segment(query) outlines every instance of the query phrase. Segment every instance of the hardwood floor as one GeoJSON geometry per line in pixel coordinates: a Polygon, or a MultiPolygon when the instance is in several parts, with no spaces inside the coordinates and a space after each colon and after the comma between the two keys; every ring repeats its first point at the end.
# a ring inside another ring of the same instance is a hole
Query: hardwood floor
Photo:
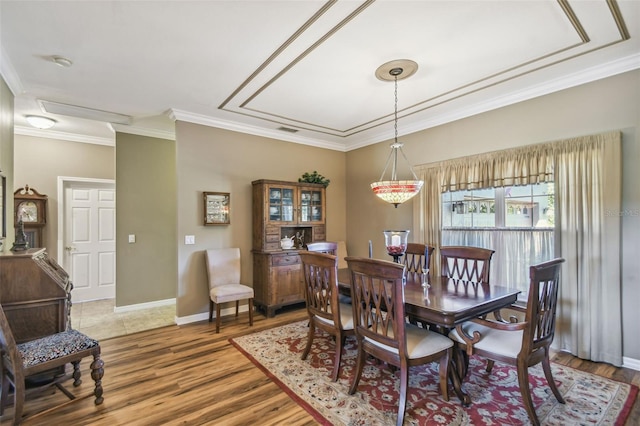
{"type": "MultiPolygon", "coordinates": [[[[272,425],[316,425],[316,421],[229,343],[229,338],[246,334],[306,318],[306,310],[299,309],[280,313],[269,319],[260,314],[254,315],[254,327],[249,327],[247,313],[236,319],[232,317],[224,318],[220,334],[215,334],[215,323],[202,322],[180,326],[171,326],[101,341],[103,358],[105,362],[104,391],[104,404],[95,407],[92,396],[93,382],[89,373],[88,360],[82,363],[83,383],[79,388],[67,387],[79,398],[70,402],[59,391],[25,403],[25,413],[33,415],[23,425],[179,425],[244,425],[249,424],[272,425]]],[[[558,354],[554,358],[555,362],[625,382],[640,385],[640,372],[580,360],[565,354],[558,354]]],[[[640,424],[640,408],[637,401],[626,425],[640,424]]],[[[0,419],[2,424],[8,424],[13,416],[13,407],[9,407],[0,419]]]]}

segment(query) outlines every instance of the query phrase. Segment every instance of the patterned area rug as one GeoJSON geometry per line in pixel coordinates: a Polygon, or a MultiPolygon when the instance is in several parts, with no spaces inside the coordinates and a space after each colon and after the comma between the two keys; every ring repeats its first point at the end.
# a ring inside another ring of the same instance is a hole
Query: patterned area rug
{"type": "MultiPolygon", "coordinates": [[[[306,361],[299,359],[307,341],[307,320],[229,340],[321,424],[344,425],[388,425],[396,423],[398,386],[397,376],[384,364],[369,360],[361,378],[358,390],[354,395],[347,395],[355,367],[356,345],[354,338],[348,338],[338,382],[332,382],[329,377],[333,364],[334,344],[330,335],[324,334],[317,338],[306,361]]],[[[439,396],[437,363],[411,368],[405,425],[526,425],[530,423],[522,403],[515,368],[496,362],[491,374],[484,372],[485,362],[475,356],[470,359],[470,370],[462,387],[471,396],[472,406],[464,408],[451,389],[448,403],[439,396]]],[[[540,366],[530,368],[530,381],[533,387],[532,397],[538,415],[543,425],[623,425],[635,400],[639,388],[552,363],[554,377],[567,405],[557,403],[546,382],[540,366]]]]}

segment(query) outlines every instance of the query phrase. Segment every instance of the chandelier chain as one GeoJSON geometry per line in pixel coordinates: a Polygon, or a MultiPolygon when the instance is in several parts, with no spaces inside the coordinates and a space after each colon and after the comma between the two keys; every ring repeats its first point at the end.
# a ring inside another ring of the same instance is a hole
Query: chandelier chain
{"type": "Polygon", "coordinates": [[[398,140],[398,87],[397,80],[398,78],[396,74],[395,76],[394,81],[395,87],[394,94],[395,98],[394,105],[395,105],[394,112],[394,131],[395,133],[394,140],[397,144],[398,140]]]}

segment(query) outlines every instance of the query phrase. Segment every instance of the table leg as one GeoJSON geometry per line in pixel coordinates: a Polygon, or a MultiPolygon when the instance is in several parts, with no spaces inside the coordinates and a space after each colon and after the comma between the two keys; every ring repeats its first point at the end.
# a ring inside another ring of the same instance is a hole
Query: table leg
{"type": "Polygon", "coordinates": [[[466,374],[465,361],[465,353],[461,350],[454,347],[453,351],[453,355],[450,361],[450,379],[456,394],[464,406],[469,406],[471,403],[471,398],[462,388],[462,382],[466,374]]]}

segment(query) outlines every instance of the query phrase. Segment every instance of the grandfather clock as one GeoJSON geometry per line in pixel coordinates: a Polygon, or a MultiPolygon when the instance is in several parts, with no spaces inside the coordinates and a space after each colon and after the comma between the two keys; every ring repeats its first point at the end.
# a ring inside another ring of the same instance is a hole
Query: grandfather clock
{"type": "Polygon", "coordinates": [[[15,211],[14,218],[14,225],[16,228],[16,236],[20,226],[24,229],[24,233],[27,241],[30,248],[35,248],[44,247],[43,232],[46,224],[47,212],[47,196],[39,193],[34,189],[27,185],[23,188],[20,188],[14,192],[14,207],[15,211]],[[18,223],[22,220],[22,224],[18,223]]]}

